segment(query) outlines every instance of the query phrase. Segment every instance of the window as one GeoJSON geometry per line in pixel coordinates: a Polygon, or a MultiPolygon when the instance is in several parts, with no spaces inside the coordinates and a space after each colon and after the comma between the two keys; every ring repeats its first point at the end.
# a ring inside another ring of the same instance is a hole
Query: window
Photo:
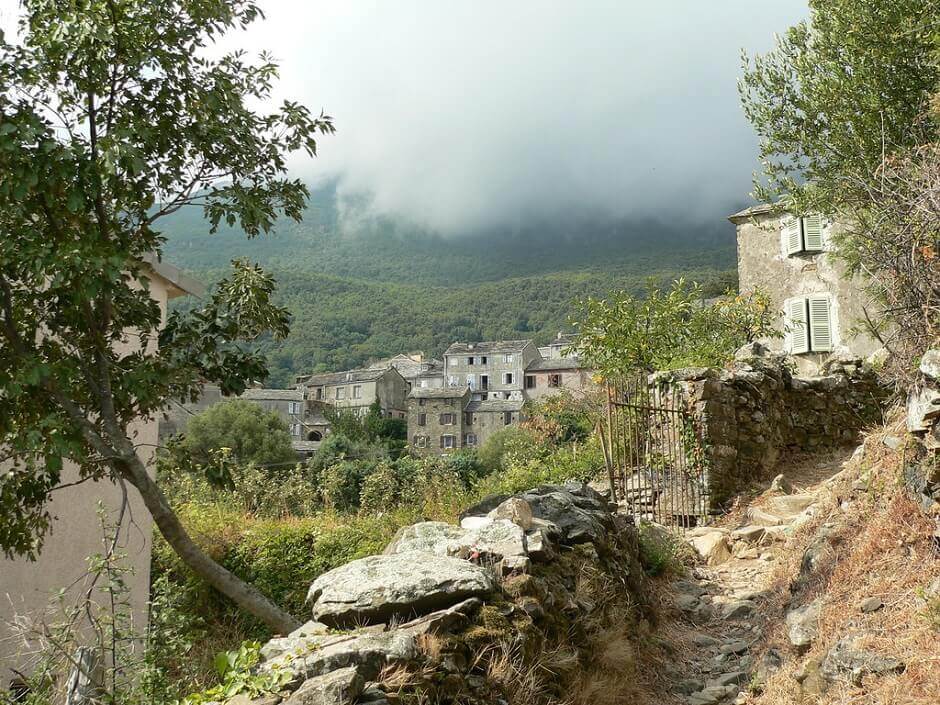
{"type": "Polygon", "coordinates": [[[464,414],[464,421],[465,425],[469,425],[467,426],[473,425],[473,414],[469,412],[468,412],[464,414]]]}
{"type": "Polygon", "coordinates": [[[425,413],[419,413],[417,417],[417,424],[420,426],[425,426],[427,421],[427,414],[425,413]]]}
{"type": "Polygon", "coordinates": [[[548,374],[548,387],[554,388],[558,388],[562,386],[562,376],[560,373],[548,374]]]}
{"type": "Polygon", "coordinates": [[[450,375],[449,377],[448,375],[448,386],[454,387],[453,386],[458,386],[458,377],[454,375],[450,375]]]}
{"type": "Polygon", "coordinates": [[[488,389],[488,375],[481,375],[480,378],[480,389],[484,390],[488,389]]]}
{"type": "Polygon", "coordinates": [[[487,358],[486,356],[482,356],[480,359],[480,364],[482,365],[486,365],[487,363],[487,358]]]}
{"type": "Polygon", "coordinates": [[[823,294],[788,299],[785,303],[785,316],[787,332],[787,346],[791,354],[798,354],[810,352],[828,352],[832,350],[834,339],[830,296],[823,294]]]}
{"type": "Polygon", "coordinates": [[[534,389],[536,386],[536,377],[533,375],[525,375],[524,379],[524,383],[525,389],[534,389]]]}
{"type": "Polygon", "coordinates": [[[512,422],[512,412],[506,411],[503,415],[503,421],[504,425],[510,425],[512,422]]]}
{"type": "Polygon", "coordinates": [[[473,366],[474,364],[474,356],[473,358],[472,356],[467,358],[467,365],[469,366],[473,366]]]}
{"type": "Polygon", "coordinates": [[[360,399],[362,396],[362,389],[361,385],[355,385],[352,389],[352,398],[356,399],[360,399]]]}
{"type": "Polygon", "coordinates": [[[289,402],[288,409],[289,414],[294,415],[298,414],[300,409],[300,402],[289,402]]]}
{"type": "Polygon", "coordinates": [[[323,398],[323,388],[319,386],[316,390],[316,395],[315,395],[317,400],[322,400],[323,398]]]}
{"type": "Polygon", "coordinates": [[[476,435],[471,433],[469,433],[464,435],[464,446],[475,446],[477,442],[476,435]]]}
{"type": "Polygon", "coordinates": [[[513,384],[513,373],[504,373],[504,384],[509,385],[513,384]]]}
{"type": "Polygon", "coordinates": [[[301,428],[300,424],[291,424],[290,429],[291,435],[297,437],[301,436],[301,428]]]}
{"type": "Polygon", "coordinates": [[[335,391],[335,400],[342,400],[346,398],[346,387],[337,387],[335,391]]]}
{"type": "Polygon", "coordinates": [[[467,386],[472,390],[476,389],[475,384],[475,376],[472,374],[468,374],[467,377],[467,386]]]}
{"type": "Polygon", "coordinates": [[[455,414],[451,413],[445,413],[440,415],[439,421],[441,425],[453,425],[456,423],[455,418],[455,414]]]}
{"type": "Polygon", "coordinates": [[[822,217],[816,214],[801,217],[787,216],[781,222],[781,237],[784,254],[790,255],[802,252],[819,252],[824,250],[822,217]]]}
{"type": "Polygon", "coordinates": [[[428,437],[421,435],[415,435],[413,441],[413,446],[420,448],[426,448],[427,446],[428,437]]]}
{"type": "Polygon", "coordinates": [[[441,435],[441,448],[446,449],[450,449],[455,448],[456,444],[456,437],[453,435],[441,435]]]}
{"type": "Polygon", "coordinates": [[[504,357],[504,363],[507,364],[512,364],[514,360],[514,358],[513,354],[504,354],[503,359],[504,357]]]}

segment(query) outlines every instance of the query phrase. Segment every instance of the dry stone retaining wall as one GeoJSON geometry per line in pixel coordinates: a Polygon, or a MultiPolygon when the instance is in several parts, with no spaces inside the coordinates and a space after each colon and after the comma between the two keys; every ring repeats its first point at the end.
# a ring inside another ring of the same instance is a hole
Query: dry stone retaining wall
{"type": "Polygon", "coordinates": [[[717,511],[735,495],[755,480],[767,476],[784,450],[791,449],[808,450],[850,444],[856,441],[860,430],[880,419],[881,405],[886,396],[871,368],[860,360],[831,359],[823,365],[821,377],[798,377],[793,375],[791,361],[787,356],[770,354],[759,346],[747,346],[729,369],[693,368],[654,375],[654,383],[671,382],[693,415],[707,457],[710,511],[717,511]]]}

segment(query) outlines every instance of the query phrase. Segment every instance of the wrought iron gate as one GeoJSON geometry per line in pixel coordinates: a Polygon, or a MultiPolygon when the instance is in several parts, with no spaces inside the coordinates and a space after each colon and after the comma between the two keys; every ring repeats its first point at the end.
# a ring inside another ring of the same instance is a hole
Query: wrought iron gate
{"type": "Polygon", "coordinates": [[[667,381],[648,384],[645,377],[626,384],[608,387],[607,421],[604,442],[611,485],[615,498],[627,512],[639,519],[645,519],[680,529],[688,528],[704,523],[709,513],[707,459],[699,423],[687,407],[680,387],[667,381]]]}

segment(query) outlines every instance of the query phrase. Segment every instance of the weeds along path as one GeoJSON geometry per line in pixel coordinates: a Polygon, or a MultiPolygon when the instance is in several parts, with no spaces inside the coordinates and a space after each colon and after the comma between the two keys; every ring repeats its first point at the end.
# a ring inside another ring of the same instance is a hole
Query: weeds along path
{"type": "Polygon", "coordinates": [[[789,581],[779,579],[782,567],[790,564],[790,553],[803,553],[803,536],[817,521],[833,495],[832,489],[852,456],[852,450],[788,460],[779,467],[782,473],[764,493],[743,501],[715,525],[691,530],[686,537],[703,559],[685,577],[667,582],[661,635],[675,657],[664,669],[663,676],[669,692],[663,696],[663,702],[699,705],[752,702],[757,683],[767,678],[770,671],[783,665],[775,650],[763,655],[768,637],[780,629],[780,604],[789,598],[789,581]]]}

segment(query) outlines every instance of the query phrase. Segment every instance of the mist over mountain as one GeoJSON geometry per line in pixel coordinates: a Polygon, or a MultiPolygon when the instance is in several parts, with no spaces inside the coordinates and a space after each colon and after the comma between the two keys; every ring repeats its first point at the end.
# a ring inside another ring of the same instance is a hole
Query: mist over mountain
{"type": "Polygon", "coordinates": [[[420,350],[437,356],[453,341],[529,337],[543,343],[562,330],[570,330],[582,299],[622,289],[640,293],[650,278],[662,286],[680,275],[706,283],[713,295],[735,284],[733,226],[723,219],[693,227],[679,226],[656,220],[629,221],[582,215],[519,224],[514,227],[491,227],[456,237],[442,235],[393,217],[350,218],[339,209],[335,182],[315,189],[303,222],[280,221],[272,234],[250,240],[239,230],[224,227],[211,236],[199,209],[182,210],[161,223],[167,240],[163,256],[210,283],[222,276],[230,260],[239,256],[260,263],[277,277],[279,297],[292,313],[292,332],[285,342],[265,341],[271,365],[271,384],[286,386],[297,373],[353,368],[383,356],[420,350]]]}

